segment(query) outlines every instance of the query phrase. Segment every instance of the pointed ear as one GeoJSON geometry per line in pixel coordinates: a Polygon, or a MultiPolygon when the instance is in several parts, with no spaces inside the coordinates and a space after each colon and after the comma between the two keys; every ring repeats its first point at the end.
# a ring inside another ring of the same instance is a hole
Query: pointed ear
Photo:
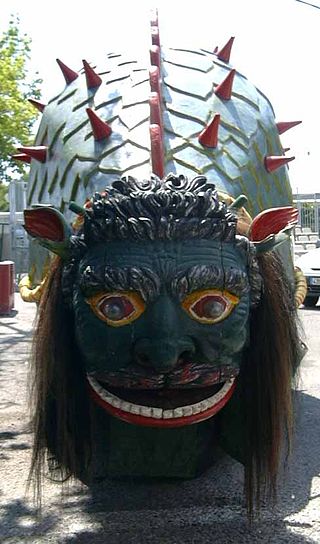
{"type": "Polygon", "coordinates": [[[53,207],[45,206],[37,206],[36,208],[30,209],[24,211],[24,218],[25,222],[24,227],[28,234],[34,238],[36,238],[40,244],[49,250],[57,254],[64,259],[68,256],[69,240],[72,233],[71,228],[66,221],[62,213],[53,207]]]}
{"type": "Polygon", "coordinates": [[[271,208],[263,211],[255,217],[251,225],[249,236],[250,240],[254,242],[260,242],[268,237],[279,233],[288,227],[292,227],[298,222],[298,210],[290,206],[285,207],[271,208]]]}
{"type": "Polygon", "coordinates": [[[293,227],[298,221],[298,210],[288,205],[287,207],[271,208],[262,212],[255,217],[250,227],[249,238],[254,244],[258,252],[261,253],[273,250],[278,245],[287,240],[293,227]]]}

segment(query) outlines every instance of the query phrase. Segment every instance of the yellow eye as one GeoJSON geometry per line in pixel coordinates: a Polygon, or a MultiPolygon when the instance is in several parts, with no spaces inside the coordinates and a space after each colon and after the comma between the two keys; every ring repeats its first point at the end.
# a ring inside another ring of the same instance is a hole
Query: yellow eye
{"type": "Polygon", "coordinates": [[[223,291],[211,289],[196,291],[187,296],[182,303],[182,306],[189,316],[201,323],[208,324],[214,324],[220,322],[230,315],[234,308],[239,303],[239,298],[227,291],[223,291]]]}
{"type": "Polygon", "coordinates": [[[90,306],[92,310],[98,318],[104,321],[109,325],[115,327],[119,327],[130,323],[137,319],[142,314],[145,309],[145,304],[141,297],[138,293],[126,291],[121,292],[100,293],[87,298],[86,301],[90,306]]]}

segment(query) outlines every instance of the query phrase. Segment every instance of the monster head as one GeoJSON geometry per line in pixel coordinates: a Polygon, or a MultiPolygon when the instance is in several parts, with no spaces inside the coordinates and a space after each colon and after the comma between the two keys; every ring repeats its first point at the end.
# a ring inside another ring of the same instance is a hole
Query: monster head
{"type": "Polygon", "coordinates": [[[95,476],[194,476],[210,464],[214,447],[217,443],[245,465],[248,504],[264,482],[274,488],[284,430],[289,432],[291,413],[291,379],[299,351],[292,291],[285,270],[291,267],[272,250],[285,240],[298,215],[291,205],[291,192],[285,165],[292,159],[284,156],[277,127],[269,101],[228,64],[228,55],[178,49],[165,50],[161,61],[159,44],[153,44],[150,69],[113,54],[107,57],[111,67],[98,74],[85,62],[85,80],[62,65],[67,84],[63,93],[45,106],[35,148],[21,148],[24,158],[32,156],[29,202],[49,202],[56,206],[37,206],[25,212],[25,226],[29,234],[59,257],[52,264],[40,305],[34,352],[35,431],[33,470],[39,478],[45,453],[49,452],[63,471],[87,481],[95,476]],[[71,211],[79,215],[72,228],[71,211]]]}
{"type": "Polygon", "coordinates": [[[83,230],[71,243],[71,252],[77,254],[64,269],[63,288],[74,309],[76,337],[94,398],[111,414],[131,423],[160,427],[176,427],[204,420],[216,413],[232,394],[235,379],[239,372],[242,351],[247,341],[249,306],[258,302],[260,292],[260,277],[253,263],[254,248],[241,237],[236,238],[236,218],[219,199],[214,186],[202,176],[189,181],[183,177],[169,176],[162,181],[156,178],[140,183],[132,178],[120,180],[93,198],[92,207],[85,213],[83,230]]]}
{"type": "MultiPolygon", "coordinates": [[[[86,450],[97,447],[92,443],[90,405],[100,407],[109,430],[118,419],[127,423],[122,429],[125,439],[131,428],[145,427],[153,442],[171,441],[170,435],[152,435],[153,429],[175,432],[175,438],[179,437],[179,428],[190,428],[193,441],[203,433],[210,436],[210,449],[217,440],[233,455],[250,464],[260,455],[265,462],[278,446],[279,430],[288,423],[290,382],[298,351],[293,305],[285,275],[275,255],[264,252],[282,241],[295,216],[291,208],[281,208],[263,213],[252,223],[248,237],[237,234],[237,211],[220,200],[214,185],[202,176],[189,180],[169,174],[163,181],[156,177],[140,182],[132,178],[119,179],[93,198],[83,209],[73,203],[70,208],[79,213],[76,231],[72,232],[60,213],[52,208],[36,208],[25,212],[26,228],[31,235],[60,256],[50,275],[40,308],[36,360],[37,379],[42,385],[39,391],[44,408],[38,412],[44,419],[38,423],[48,448],[64,469],[83,478],[88,460],[86,450]],[[245,449],[248,432],[253,445],[250,453],[245,449]],[[213,430],[212,422],[219,416],[219,429],[213,430]]],[[[121,458],[119,443],[112,444],[106,439],[103,450],[115,449],[121,458]]],[[[170,470],[162,464],[163,475],[170,475],[170,470]]],[[[180,443],[186,444],[184,433],[180,443]]]]}

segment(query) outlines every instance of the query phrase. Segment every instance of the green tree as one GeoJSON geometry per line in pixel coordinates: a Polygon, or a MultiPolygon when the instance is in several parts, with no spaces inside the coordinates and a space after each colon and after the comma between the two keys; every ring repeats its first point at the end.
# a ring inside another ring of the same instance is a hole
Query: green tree
{"type": "Polygon", "coordinates": [[[0,184],[0,212],[3,211],[9,211],[9,204],[7,199],[8,191],[8,185],[6,184],[0,184]]]}
{"type": "Polygon", "coordinates": [[[39,98],[41,81],[36,74],[30,78],[28,72],[28,65],[31,51],[30,46],[32,41],[25,34],[21,35],[18,17],[12,17],[8,29],[0,37],[0,182],[9,181],[19,173],[22,177],[26,172],[26,165],[20,161],[12,160],[11,155],[17,153],[16,146],[30,145],[33,138],[33,126],[38,114],[37,110],[28,102],[28,98],[39,98]]]}

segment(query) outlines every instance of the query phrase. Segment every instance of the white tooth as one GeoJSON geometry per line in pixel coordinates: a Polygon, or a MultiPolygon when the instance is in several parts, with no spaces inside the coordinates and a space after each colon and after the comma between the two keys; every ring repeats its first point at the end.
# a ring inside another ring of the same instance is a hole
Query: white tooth
{"type": "Polygon", "coordinates": [[[210,403],[209,403],[208,399],[201,401],[200,404],[201,408],[201,412],[205,411],[206,410],[210,407],[210,403]]]}
{"type": "Polygon", "coordinates": [[[173,416],[176,417],[183,417],[183,408],[179,407],[173,410],[173,416]]]}
{"type": "Polygon", "coordinates": [[[122,400],[106,390],[91,376],[87,375],[88,380],[92,387],[100,397],[113,406],[122,410],[147,417],[153,417],[157,419],[169,419],[188,416],[200,413],[212,407],[223,399],[231,388],[236,378],[228,378],[221,389],[214,395],[207,399],[193,405],[179,407],[173,410],[163,410],[158,408],[136,405],[122,400]]]}
{"type": "Polygon", "coordinates": [[[196,404],[195,404],[191,406],[192,410],[192,414],[196,414],[201,412],[201,405],[202,404],[198,403],[196,404]]]}
{"type": "Polygon", "coordinates": [[[207,399],[206,398],[207,408],[212,407],[215,403],[216,405],[216,402],[220,400],[218,397],[219,394],[215,394],[217,395],[211,397],[207,399]]]}
{"type": "Polygon", "coordinates": [[[111,405],[117,408],[120,408],[122,402],[119,398],[115,397],[114,397],[109,401],[111,405]]]}
{"type": "Polygon", "coordinates": [[[120,409],[124,411],[129,412],[131,411],[131,404],[129,402],[125,401],[121,401],[120,408],[120,409]]]}
{"type": "Polygon", "coordinates": [[[116,397],[107,391],[102,389],[101,391],[98,391],[101,396],[108,402],[112,402],[112,400],[116,398],[116,397]]]}
{"type": "Polygon", "coordinates": [[[150,407],[142,406],[141,409],[141,415],[142,415],[146,417],[151,417],[152,413],[151,414],[151,409],[150,407]]]}
{"type": "Polygon", "coordinates": [[[154,418],[161,419],[163,414],[163,410],[159,408],[154,408],[154,407],[150,410],[152,410],[152,415],[154,418]]]}
{"type": "Polygon", "coordinates": [[[174,417],[173,410],[163,410],[163,416],[161,416],[165,419],[170,419],[174,417]]]}
{"type": "Polygon", "coordinates": [[[184,417],[192,415],[193,411],[192,413],[192,406],[186,406],[182,408],[183,414],[184,417]]]}
{"type": "Polygon", "coordinates": [[[141,411],[141,409],[142,407],[138,405],[134,404],[132,404],[130,408],[130,412],[134,414],[140,415],[141,411]]]}

